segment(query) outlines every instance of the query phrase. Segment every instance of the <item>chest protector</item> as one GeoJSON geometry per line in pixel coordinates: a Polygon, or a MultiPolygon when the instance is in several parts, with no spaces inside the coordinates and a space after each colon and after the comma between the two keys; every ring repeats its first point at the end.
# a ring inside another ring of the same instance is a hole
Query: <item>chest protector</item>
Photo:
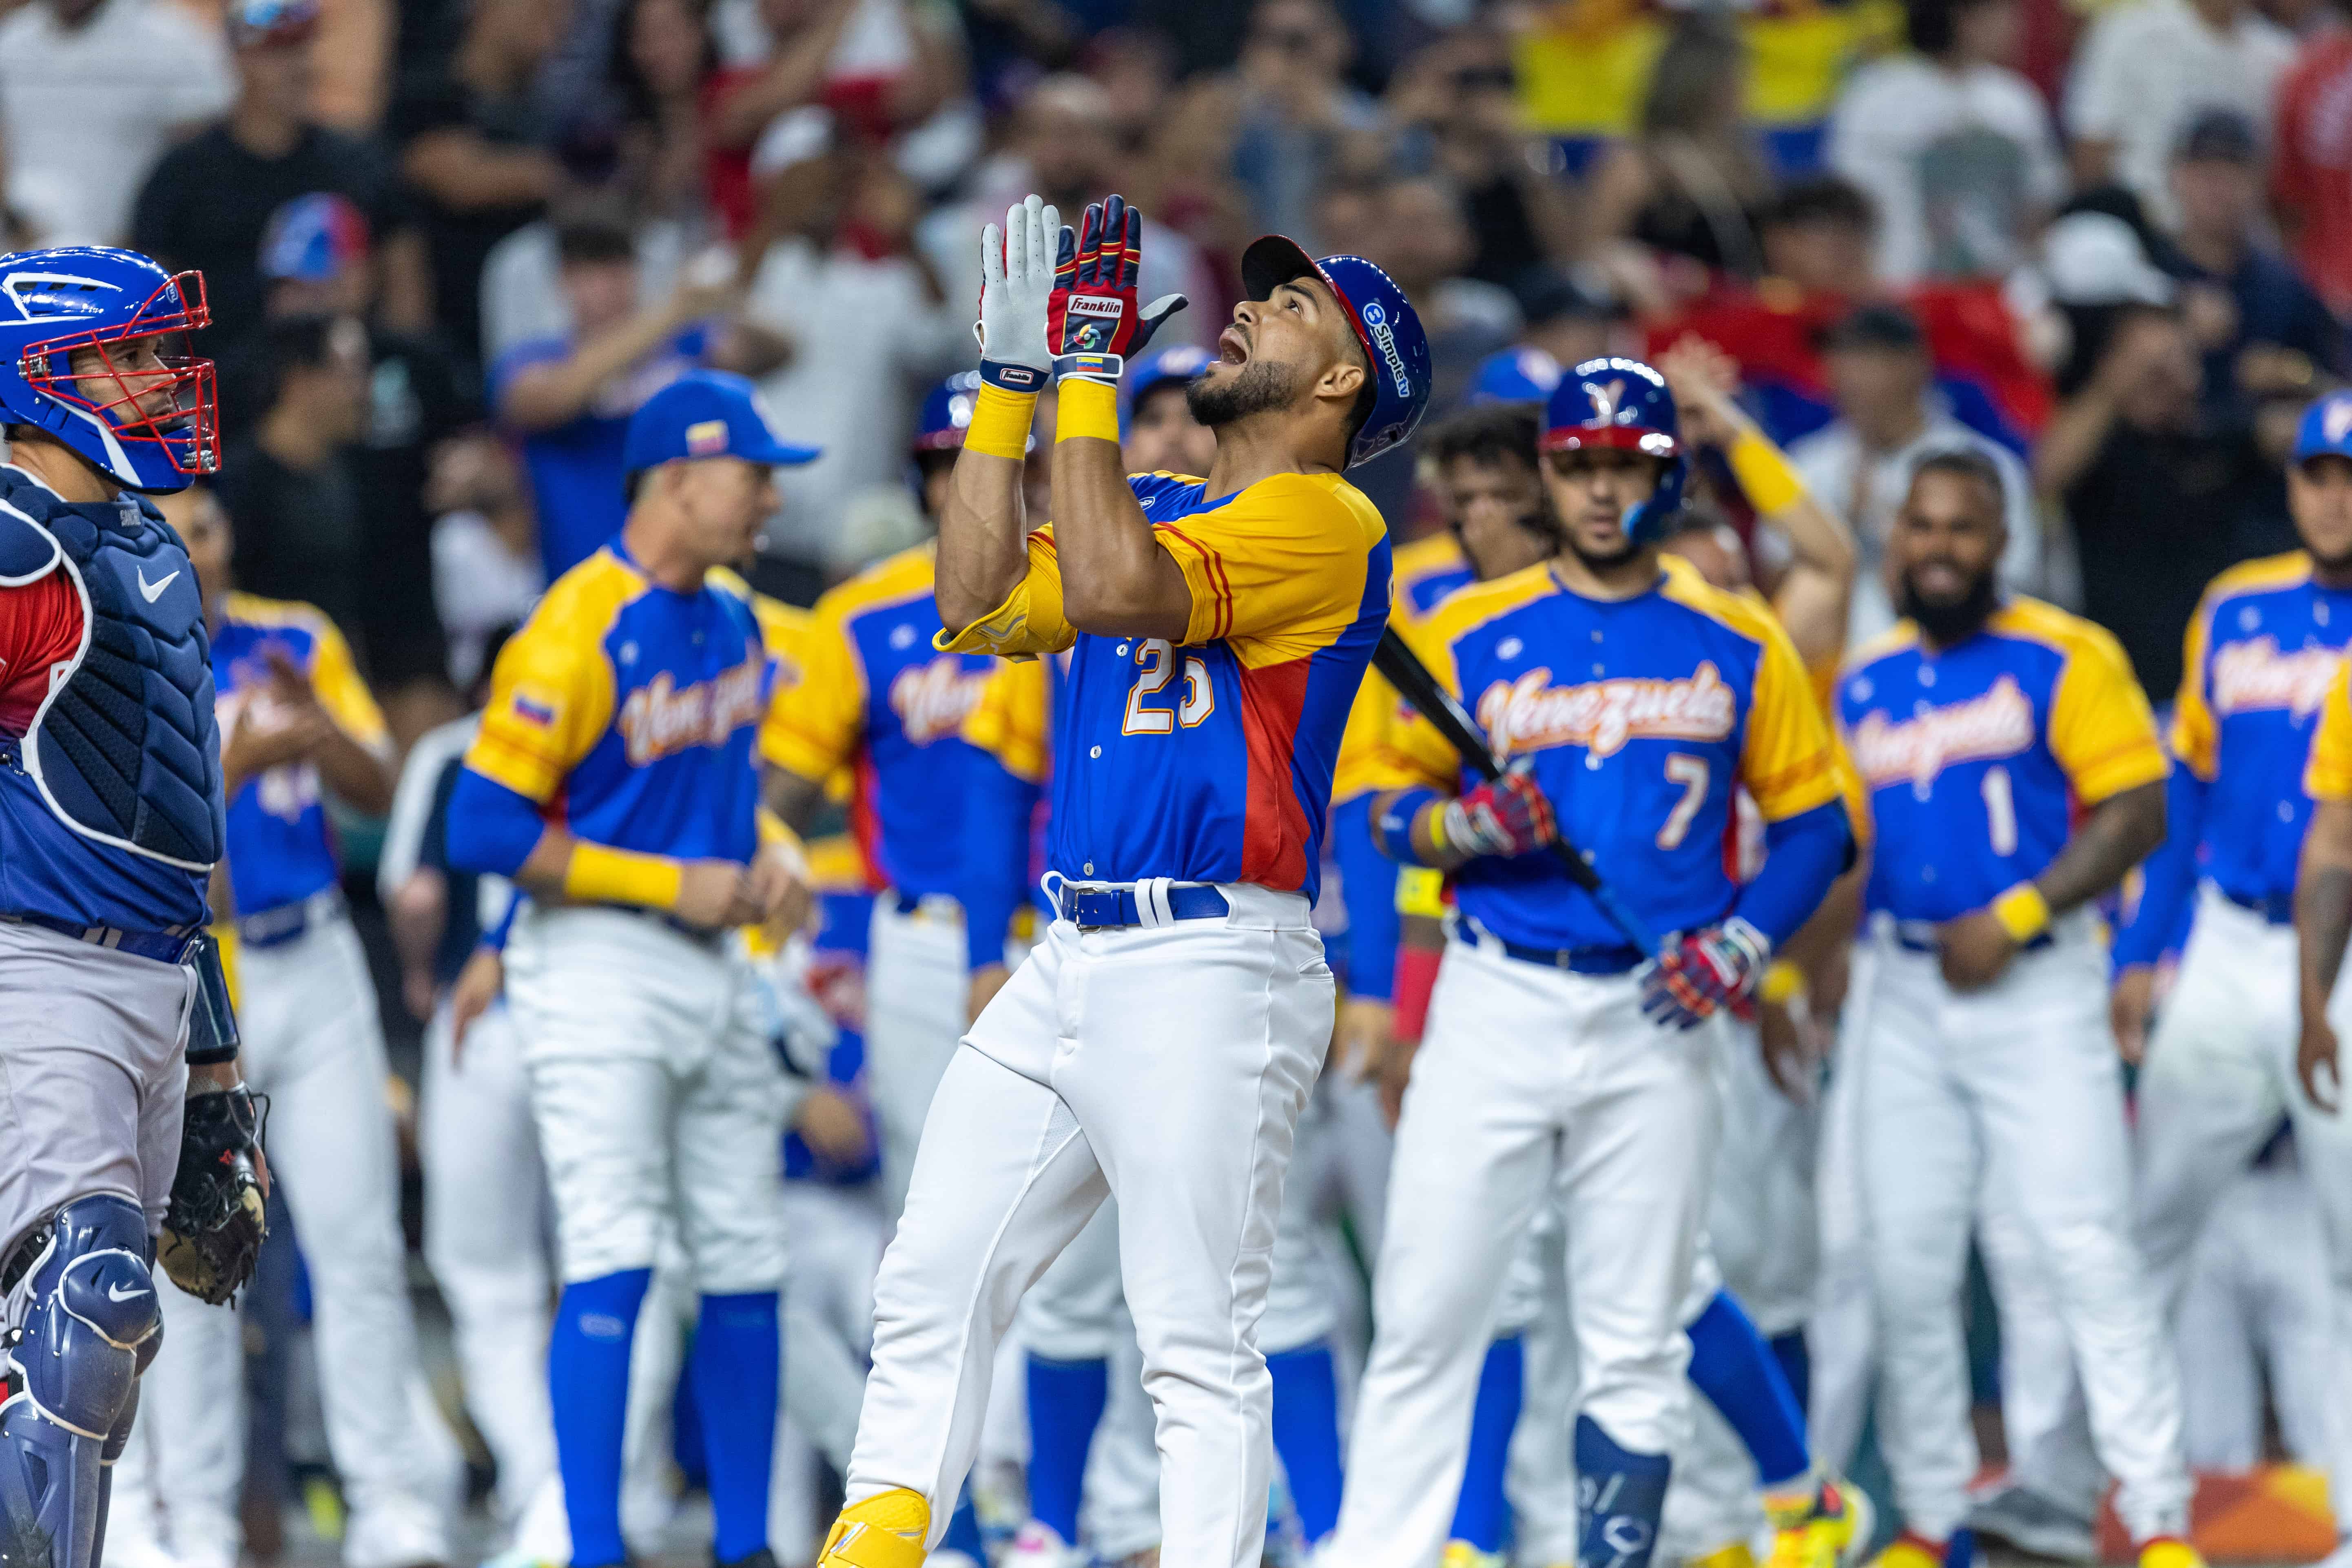
{"type": "Polygon", "coordinates": [[[113,502],[69,505],[13,468],[0,468],[0,585],[21,585],[58,571],[69,575],[84,610],[82,645],[62,678],[56,676],[14,758],[36,784],[47,810],[79,835],[189,870],[206,870],[224,852],[224,811],[209,638],[195,574],[177,537],[148,500],[127,493],[113,502]]]}

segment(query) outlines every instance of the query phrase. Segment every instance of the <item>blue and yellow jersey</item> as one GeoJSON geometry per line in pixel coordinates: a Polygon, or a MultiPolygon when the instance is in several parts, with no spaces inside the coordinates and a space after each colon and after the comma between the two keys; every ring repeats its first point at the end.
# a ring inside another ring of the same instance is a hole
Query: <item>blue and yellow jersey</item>
{"type": "Polygon", "coordinates": [[[1053,770],[1053,712],[1063,680],[1066,654],[1037,659],[997,660],[961,732],[975,753],[967,766],[960,896],[965,907],[969,961],[973,966],[1004,963],[1006,937],[1021,907],[1034,901],[1042,911],[1046,909],[1040,883],[1048,853],[1046,794],[1053,770]]]}
{"type": "Polygon", "coordinates": [[[855,770],[852,826],[881,883],[909,898],[955,892],[966,747],[959,732],[993,662],[984,655],[940,653],[932,644],[941,628],[934,596],[936,546],[928,543],[885,560],[829,591],[818,602],[807,643],[804,679],[781,689],[761,734],[761,754],[766,761],[809,780],[824,779],[842,767],[855,770]]]}
{"type": "Polygon", "coordinates": [[[2314,801],[2352,802],[2352,663],[2340,663],[2323,704],[2303,780],[2304,792],[2314,801]]]}
{"type": "Polygon", "coordinates": [[[1067,621],[1052,527],[1030,535],[1027,574],[1003,605],[958,635],[950,648],[1016,655],[1074,650],[1055,724],[1050,868],[1071,879],[1123,882],[1158,877],[1198,882],[1245,882],[1316,896],[1337,752],[1347,715],[1387,617],[1391,559],[1384,524],[1370,502],[1338,475],[1278,474],[1213,501],[1199,479],[1157,473],[1129,481],[1162,546],[1183,572],[1192,604],[1182,642],[1080,635],[1067,621]]]}
{"type": "MultiPolygon", "coordinates": [[[[252,704],[254,721],[266,723],[271,673],[266,649],[279,647],[310,679],[323,710],[349,737],[370,750],[387,753],[391,742],[383,715],[358,673],[347,641],[324,613],[311,605],[231,592],[224,597],[224,621],[211,646],[221,732],[233,732],[242,710],[252,704]]],[[[320,775],[314,763],[300,762],[277,765],[246,783],[227,806],[226,835],[230,875],[238,915],[244,918],[299,901],[337,884],[340,870],[332,832],[322,804],[320,775]]]]}
{"type": "Polygon", "coordinates": [[[2174,757],[2204,784],[2201,868],[2223,892],[2245,901],[2291,894],[2311,806],[2303,778],[2322,703],[2352,640],[2352,592],[2325,588],[2314,580],[2310,557],[2300,551],[2233,567],[2213,580],[2192,618],[2185,642],[2183,681],[2175,703],[2170,735],[2174,757]]]}
{"type": "MultiPolygon", "coordinates": [[[[1525,758],[1557,811],[1560,830],[1649,924],[1660,931],[1699,928],[1724,918],[1740,892],[1734,863],[1737,792],[1744,785],[1767,824],[1795,818],[1840,798],[1833,747],[1796,651],[1769,610],[1709,585],[1683,560],[1666,556],[1654,588],[1630,599],[1600,602],[1567,591],[1548,562],[1455,593],[1405,634],[1439,681],[1462,697],[1505,760],[1525,758]]],[[[1625,938],[1546,856],[1475,858],[1454,873],[1461,911],[1503,941],[1548,949],[1620,947],[1625,938]]],[[[1458,794],[1466,777],[1455,752],[1424,718],[1399,716],[1372,776],[1380,789],[1424,787],[1458,794]]]]}
{"type": "Polygon", "coordinates": [[[2068,840],[2076,811],[2166,776],[2167,763],[2148,704],[2117,641],[2103,628],[2043,603],[2017,596],[1997,610],[1981,631],[1949,650],[1931,650],[1907,620],[1854,652],[1838,689],[1840,729],[1870,795],[1877,841],[1866,905],[1904,921],[1941,921],[1985,906],[2005,890],[2044,871],[2068,840]]]}
{"type": "Polygon", "coordinates": [[[759,784],[753,752],[775,674],[750,598],[731,574],[715,574],[691,595],[662,587],[630,559],[617,538],[559,579],[499,654],[481,731],[465,757],[468,769],[540,805],[543,816],[583,839],[611,847],[680,858],[750,861],[756,850],[759,784]]]}

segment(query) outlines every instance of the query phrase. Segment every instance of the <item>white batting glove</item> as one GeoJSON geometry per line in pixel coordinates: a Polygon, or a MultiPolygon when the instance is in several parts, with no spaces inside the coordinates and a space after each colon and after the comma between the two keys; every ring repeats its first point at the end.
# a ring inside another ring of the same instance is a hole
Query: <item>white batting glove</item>
{"type": "Polygon", "coordinates": [[[982,236],[982,287],[977,329],[982,353],[982,378],[1016,392],[1043,391],[1054,363],[1046,332],[1048,303],[1053,293],[1062,226],[1057,209],[1034,194],[1008,210],[1003,228],[988,224],[982,236]]]}

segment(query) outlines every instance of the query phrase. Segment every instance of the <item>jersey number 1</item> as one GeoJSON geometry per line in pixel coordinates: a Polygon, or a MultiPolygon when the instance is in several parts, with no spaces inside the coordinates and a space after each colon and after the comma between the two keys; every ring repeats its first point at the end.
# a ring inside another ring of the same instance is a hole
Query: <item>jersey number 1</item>
{"type": "Polygon", "coordinates": [[[1134,656],[1141,669],[1126,702],[1122,731],[1127,735],[1171,734],[1180,723],[1186,728],[1198,727],[1213,710],[1213,689],[1205,661],[1191,655],[1182,659],[1183,695],[1173,710],[1145,701],[1163,691],[1177,676],[1179,665],[1172,646],[1165,639],[1151,638],[1138,643],[1134,656]]]}

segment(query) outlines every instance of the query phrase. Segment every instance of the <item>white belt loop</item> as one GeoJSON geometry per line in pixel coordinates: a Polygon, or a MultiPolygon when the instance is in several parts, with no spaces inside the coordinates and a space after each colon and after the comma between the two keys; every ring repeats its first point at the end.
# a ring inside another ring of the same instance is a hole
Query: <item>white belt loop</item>
{"type": "Polygon", "coordinates": [[[1134,889],[1139,925],[1150,930],[1173,925],[1174,919],[1168,897],[1172,879],[1166,878],[1152,878],[1138,880],[1134,889]]]}
{"type": "Polygon", "coordinates": [[[1061,889],[1067,885],[1068,880],[1060,871],[1048,869],[1040,876],[1038,885],[1046,900],[1053,920],[1065,919],[1061,889]]]}

